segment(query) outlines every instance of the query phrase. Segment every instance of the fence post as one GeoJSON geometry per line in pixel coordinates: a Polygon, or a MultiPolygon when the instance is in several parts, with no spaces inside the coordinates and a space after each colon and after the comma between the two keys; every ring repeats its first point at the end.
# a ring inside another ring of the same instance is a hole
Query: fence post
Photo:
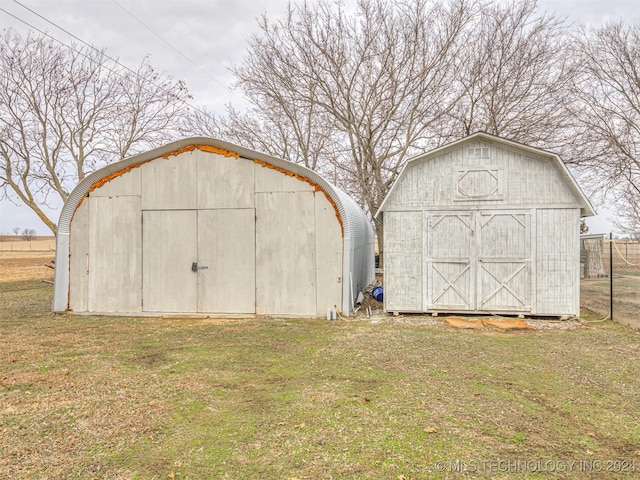
{"type": "Polygon", "coordinates": [[[609,270],[610,284],[610,306],[609,319],[613,321],[613,241],[612,232],[610,232],[609,252],[610,272],[609,270]]]}

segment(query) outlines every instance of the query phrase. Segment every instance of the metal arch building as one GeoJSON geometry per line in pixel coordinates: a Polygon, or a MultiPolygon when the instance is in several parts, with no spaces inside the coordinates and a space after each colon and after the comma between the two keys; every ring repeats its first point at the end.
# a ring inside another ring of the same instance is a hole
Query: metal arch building
{"type": "Polygon", "coordinates": [[[366,215],[354,200],[308,168],[212,138],[196,137],[180,140],[107,166],[88,175],[70,194],[62,210],[58,225],[53,312],[150,315],[179,314],[252,314],[318,316],[333,308],[349,315],[358,295],[374,278],[373,230],[366,215]]]}

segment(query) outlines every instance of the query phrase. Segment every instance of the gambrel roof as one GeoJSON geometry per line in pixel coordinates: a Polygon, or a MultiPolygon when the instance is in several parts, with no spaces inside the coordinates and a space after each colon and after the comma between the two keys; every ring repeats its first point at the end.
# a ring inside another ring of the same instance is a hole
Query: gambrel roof
{"type": "Polygon", "coordinates": [[[583,217],[594,216],[596,213],[592,205],[579,186],[565,164],[557,154],[542,149],[536,148],[511,140],[480,131],[463,138],[422,154],[413,157],[407,161],[393,185],[375,214],[374,218],[379,219],[381,214],[387,207],[390,200],[394,195],[408,169],[419,163],[426,162],[447,152],[463,146],[464,144],[471,143],[478,141],[494,144],[498,144],[506,148],[510,148],[546,158],[555,165],[568,189],[572,192],[580,209],[580,215],[583,217]]]}

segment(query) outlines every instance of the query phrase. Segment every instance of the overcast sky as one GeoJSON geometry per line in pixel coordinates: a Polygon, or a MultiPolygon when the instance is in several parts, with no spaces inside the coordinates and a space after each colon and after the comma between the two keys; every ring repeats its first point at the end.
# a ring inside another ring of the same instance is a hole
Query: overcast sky
{"type": "MultiPolygon", "coordinates": [[[[11,27],[22,33],[33,30],[45,31],[62,42],[76,41],[55,26],[60,27],[87,43],[106,50],[107,54],[126,66],[133,67],[139,65],[146,54],[150,55],[150,64],[158,70],[178,79],[184,80],[194,98],[192,103],[197,106],[203,105],[211,110],[222,112],[226,103],[240,104],[240,99],[232,90],[233,79],[226,69],[233,63],[239,62],[245,54],[247,40],[256,29],[257,20],[263,13],[273,19],[284,15],[289,0],[20,0],[0,0],[0,25],[3,30],[11,27]]],[[[539,0],[540,8],[567,18],[569,22],[600,24],[604,20],[631,19],[640,20],[640,6],[638,0],[539,0]]],[[[41,235],[48,235],[49,231],[26,206],[16,207],[4,199],[0,204],[0,234],[10,234],[14,227],[33,228],[41,235]]],[[[591,233],[606,232],[610,229],[606,213],[589,222],[591,233]]],[[[355,0],[346,0],[347,6],[355,4],[355,0]]],[[[52,217],[57,220],[58,210],[52,217]]]]}

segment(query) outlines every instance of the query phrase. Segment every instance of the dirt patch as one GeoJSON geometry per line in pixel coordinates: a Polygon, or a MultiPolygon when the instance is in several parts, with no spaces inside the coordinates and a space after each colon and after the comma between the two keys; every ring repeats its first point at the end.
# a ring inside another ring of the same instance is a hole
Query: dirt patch
{"type": "Polygon", "coordinates": [[[536,327],[528,324],[525,320],[519,319],[506,319],[502,318],[500,319],[492,319],[482,320],[483,324],[492,328],[503,331],[506,330],[536,330],[536,327]]]}
{"type": "Polygon", "coordinates": [[[479,319],[473,318],[467,318],[451,316],[452,317],[447,317],[443,320],[444,324],[455,328],[480,330],[484,327],[489,327],[500,331],[525,330],[536,330],[537,328],[529,324],[525,321],[521,319],[505,318],[483,318],[479,319]]]}
{"type": "Polygon", "coordinates": [[[444,323],[449,326],[456,328],[469,329],[474,329],[478,330],[483,328],[483,324],[481,320],[470,319],[459,317],[447,317],[444,319],[444,323]]]}

